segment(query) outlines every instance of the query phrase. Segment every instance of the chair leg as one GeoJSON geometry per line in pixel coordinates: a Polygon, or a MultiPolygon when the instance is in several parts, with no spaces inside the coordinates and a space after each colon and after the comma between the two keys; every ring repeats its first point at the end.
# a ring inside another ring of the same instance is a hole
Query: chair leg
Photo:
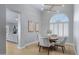
{"type": "Polygon", "coordinates": [[[62,50],[64,54],[65,47],[62,47],[62,50]]]}
{"type": "Polygon", "coordinates": [[[41,49],[41,46],[39,46],[39,53],[41,49]]]}
{"type": "Polygon", "coordinates": [[[39,43],[38,41],[38,45],[39,47],[39,43]]]}
{"type": "Polygon", "coordinates": [[[48,48],[48,56],[49,54],[49,46],[48,48]]]}
{"type": "Polygon", "coordinates": [[[58,48],[58,46],[55,46],[55,50],[59,49],[58,48]]]}

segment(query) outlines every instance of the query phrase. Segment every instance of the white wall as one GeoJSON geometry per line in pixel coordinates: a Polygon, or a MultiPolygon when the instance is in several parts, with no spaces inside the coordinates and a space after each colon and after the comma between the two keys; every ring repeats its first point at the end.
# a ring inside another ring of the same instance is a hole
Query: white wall
{"type": "Polygon", "coordinates": [[[40,14],[41,16],[40,12],[41,11],[39,11],[33,7],[31,6],[33,5],[23,5],[19,4],[21,5],[6,5],[6,8],[8,8],[12,10],[14,10],[20,12],[21,17],[20,21],[21,25],[21,38],[19,42],[18,47],[23,47],[23,46],[31,43],[37,41],[36,38],[37,35],[36,32],[28,32],[28,20],[32,20],[34,22],[38,22],[39,24],[40,18],[40,14]]]}
{"type": "MultiPolygon", "coordinates": [[[[69,18],[69,37],[68,42],[71,43],[73,42],[73,5],[67,5],[69,4],[66,5],[62,8],[57,9],[61,11],[59,12],[61,12],[68,16],[69,18]]],[[[42,22],[41,27],[42,27],[41,30],[41,34],[45,36],[47,33],[48,28],[49,30],[49,22],[50,18],[54,15],[53,12],[48,12],[46,11],[42,13],[42,17],[41,22],[42,20],[41,24],[42,22]]]]}
{"type": "Polygon", "coordinates": [[[73,29],[74,33],[74,40],[76,52],[76,54],[79,54],[79,5],[74,5],[74,29],[73,27],[74,31],[73,29]]]}

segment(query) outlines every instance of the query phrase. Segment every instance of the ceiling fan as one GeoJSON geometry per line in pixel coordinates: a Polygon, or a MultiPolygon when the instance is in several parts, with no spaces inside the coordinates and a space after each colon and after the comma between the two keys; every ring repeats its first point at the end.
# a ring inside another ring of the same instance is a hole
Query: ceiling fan
{"type": "Polygon", "coordinates": [[[56,10],[53,10],[54,8],[63,7],[65,6],[62,4],[44,4],[44,10],[47,11],[54,11],[52,12],[56,13],[56,10]]]}

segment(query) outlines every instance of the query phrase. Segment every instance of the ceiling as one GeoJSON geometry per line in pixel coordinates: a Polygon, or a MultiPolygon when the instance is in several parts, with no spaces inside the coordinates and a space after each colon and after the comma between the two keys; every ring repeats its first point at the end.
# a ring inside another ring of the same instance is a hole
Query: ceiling
{"type": "Polygon", "coordinates": [[[42,8],[44,8],[44,4],[32,4],[32,6],[41,11],[42,11],[42,8]]]}
{"type": "MultiPolygon", "coordinates": [[[[30,5],[37,9],[41,11],[51,11],[56,12],[56,11],[60,9],[58,8],[60,8],[64,5],[59,4],[61,5],[57,4],[59,5],[55,4],[34,4],[30,5]]],[[[18,13],[14,12],[13,10],[7,9],[6,10],[6,22],[9,23],[17,23],[16,17],[17,18],[18,17],[18,13]]]]}
{"type": "Polygon", "coordinates": [[[34,7],[41,11],[56,11],[56,10],[65,6],[64,4],[37,4],[33,5],[34,7]]]}

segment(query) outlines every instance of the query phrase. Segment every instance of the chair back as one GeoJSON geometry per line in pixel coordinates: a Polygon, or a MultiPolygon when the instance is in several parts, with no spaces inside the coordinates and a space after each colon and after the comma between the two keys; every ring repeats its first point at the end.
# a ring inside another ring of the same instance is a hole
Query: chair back
{"type": "Polygon", "coordinates": [[[47,37],[40,37],[39,42],[40,47],[41,46],[48,47],[50,46],[50,43],[47,37]]]}
{"type": "Polygon", "coordinates": [[[67,39],[67,37],[64,37],[62,41],[61,40],[61,44],[65,44],[67,39]]]}

